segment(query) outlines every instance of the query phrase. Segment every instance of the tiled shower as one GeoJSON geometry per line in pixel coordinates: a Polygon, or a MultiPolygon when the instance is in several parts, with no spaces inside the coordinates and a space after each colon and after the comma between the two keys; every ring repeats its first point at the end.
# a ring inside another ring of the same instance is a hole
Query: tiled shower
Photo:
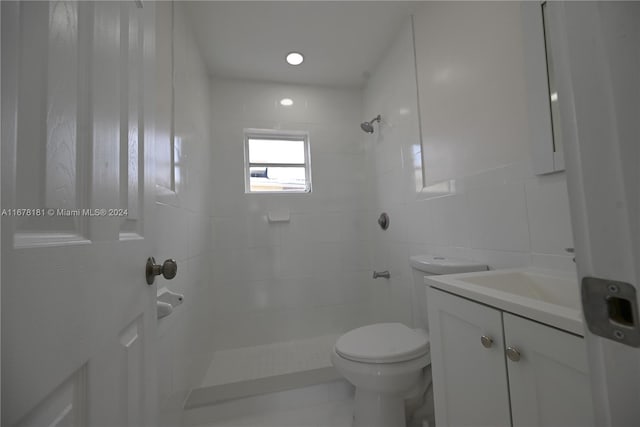
{"type": "MultiPolygon", "coordinates": [[[[281,375],[274,358],[289,358],[295,342],[306,348],[302,359],[309,359],[321,349],[330,350],[332,337],[359,326],[377,321],[411,322],[412,277],[408,259],[413,254],[430,253],[473,259],[500,268],[533,265],[568,270],[575,268],[565,248],[573,247],[564,174],[534,176],[529,159],[522,44],[516,4],[484,5],[469,13],[475,5],[435,4],[416,8],[412,19],[409,15],[362,88],[309,86],[209,76],[189,20],[189,6],[175,3],[174,40],[176,44],[175,97],[182,107],[176,117],[176,131],[185,130],[180,152],[188,167],[180,171],[181,182],[189,192],[158,204],[159,224],[176,223],[188,233],[168,236],[159,245],[181,245],[186,266],[177,289],[186,295],[185,310],[160,322],[160,369],[168,369],[173,375],[161,377],[162,421],[173,426],[191,389],[225,383],[216,363],[244,358],[255,378],[281,375]],[[313,192],[309,194],[244,194],[243,130],[247,128],[305,131],[310,135],[313,192]],[[359,123],[381,113],[383,121],[372,136],[362,132],[359,123]],[[380,212],[388,212],[392,225],[384,232],[375,223],[380,212]],[[372,280],[372,270],[390,270],[391,280],[372,280]],[[289,221],[269,223],[269,213],[285,214],[289,221]],[[278,101],[285,96],[296,101],[293,107],[282,107],[278,101]],[[456,36],[475,33],[474,46],[456,36]],[[477,62],[469,60],[468,49],[476,51],[477,62]],[[194,128],[204,129],[196,136],[185,131],[194,128]],[[419,41],[438,39],[427,47],[419,41]],[[443,17],[457,25],[444,26],[443,17]],[[248,354],[270,354],[252,359],[248,354]],[[474,31],[479,25],[492,31],[474,31]]],[[[302,372],[329,366],[328,356],[313,366],[298,363],[302,372]]]]}

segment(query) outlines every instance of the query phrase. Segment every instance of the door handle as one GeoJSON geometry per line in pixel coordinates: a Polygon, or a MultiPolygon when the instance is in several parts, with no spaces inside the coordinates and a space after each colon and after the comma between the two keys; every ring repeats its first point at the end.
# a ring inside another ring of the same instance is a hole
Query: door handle
{"type": "Polygon", "coordinates": [[[162,274],[165,279],[170,280],[174,278],[177,274],[177,262],[173,259],[168,259],[161,265],[155,263],[155,259],[152,257],[148,257],[145,268],[145,273],[147,284],[152,285],[154,282],[156,276],[162,274]]]}

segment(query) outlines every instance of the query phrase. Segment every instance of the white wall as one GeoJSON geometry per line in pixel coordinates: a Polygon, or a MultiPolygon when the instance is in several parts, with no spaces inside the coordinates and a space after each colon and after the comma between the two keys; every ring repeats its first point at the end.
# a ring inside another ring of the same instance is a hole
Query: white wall
{"type": "Polygon", "coordinates": [[[391,268],[392,279],[389,284],[376,282],[376,293],[379,306],[380,319],[411,322],[411,272],[407,259],[411,254],[432,253],[484,261],[493,269],[534,265],[551,268],[573,269],[574,265],[563,249],[573,246],[564,173],[541,177],[532,174],[528,142],[525,79],[519,5],[515,3],[426,3],[414,16],[420,111],[418,115],[410,25],[409,21],[373,74],[364,94],[365,118],[380,113],[384,120],[380,131],[371,139],[376,187],[376,211],[388,211],[392,227],[386,232],[375,229],[375,265],[391,268]],[[418,116],[421,120],[427,189],[416,191],[416,166],[421,163],[418,116]]]}
{"type": "Polygon", "coordinates": [[[339,332],[367,323],[369,316],[371,260],[367,228],[376,219],[368,216],[367,203],[370,197],[363,133],[359,128],[361,113],[361,91],[214,79],[212,85],[213,158],[210,191],[213,214],[212,227],[214,250],[211,260],[213,297],[210,303],[215,319],[210,329],[217,349],[240,347],[339,332]],[[306,130],[310,136],[313,193],[309,194],[244,194],[243,128],[306,130]],[[269,211],[290,211],[290,223],[269,224],[265,218],[269,211]],[[293,107],[281,107],[278,102],[283,96],[294,100],[293,107]]]}
{"type": "MultiPolygon", "coordinates": [[[[175,68],[175,131],[177,148],[175,175],[175,192],[160,186],[156,212],[155,234],[157,245],[156,261],[161,263],[168,258],[176,258],[178,265],[178,275],[169,282],[160,276],[155,280],[159,289],[165,287],[185,295],[184,303],[176,308],[170,316],[160,320],[158,325],[159,343],[156,355],[159,371],[160,425],[171,426],[181,425],[180,419],[182,404],[189,390],[200,383],[212,356],[211,315],[209,273],[211,243],[209,237],[210,210],[209,195],[211,149],[210,144],[210,86],[207,70],[198,51],[181,4],[176,1],[174,18],[175,68]]],[[[159,134],[156,144],[164,144],[167,151],[171,92],[171,3],[159,2],[157,6],[158,56],[158,102],[163,107],[157,115],[159,134]]],[[[158,183],[170,183],[171,167],[158,167],[158,183]]]]}

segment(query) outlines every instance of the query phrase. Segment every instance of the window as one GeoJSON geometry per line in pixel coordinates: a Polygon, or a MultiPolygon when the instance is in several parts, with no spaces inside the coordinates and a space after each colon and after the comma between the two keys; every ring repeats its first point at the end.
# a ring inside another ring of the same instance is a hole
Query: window
{"type": "Polygon", "coordinates": [[[245,130],[245,193],[279,192],[292,193],[311,193],[311,179],[308,135],[302,132],[286,131],[252,130],[245,130]]]}

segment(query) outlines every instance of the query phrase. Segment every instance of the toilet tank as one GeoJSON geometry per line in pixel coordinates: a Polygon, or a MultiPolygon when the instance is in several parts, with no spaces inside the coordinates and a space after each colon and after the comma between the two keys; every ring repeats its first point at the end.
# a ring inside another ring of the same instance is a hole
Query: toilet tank
{"type": "Polygon", "coordinates": [[[418,255],[410,257],[410,264],[412,268],[413,278],[412,313],[413,327],[423,329],[428,331],[426,286],[424,282],[424,276],[462,273],[489,270],[487,265],[468,260],[432,255],[418,255]]]}

